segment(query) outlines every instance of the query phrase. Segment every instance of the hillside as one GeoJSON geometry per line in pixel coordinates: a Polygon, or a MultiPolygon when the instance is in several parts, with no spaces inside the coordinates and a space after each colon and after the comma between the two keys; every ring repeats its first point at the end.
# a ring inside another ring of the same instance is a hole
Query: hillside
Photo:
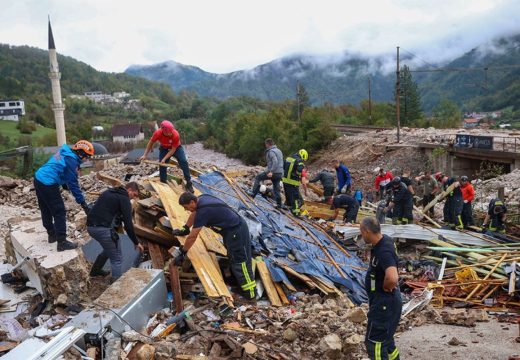
{"type": "MultiPolygon", "coordinates": [[[[187,102],[190,107],[192,95],[177,96],[169,86],[156,82],[124,74],[107,73],[98,71],[89,65],[66,56],[58,55],[58,61],[60,66],[62,95],[65,99],[66,113],[65,118],[67,123],[72,123],[76,126],[67,126],[67,132],[71,134],[73,139],[89,133],[91,124],[110,124],[123,121],[143,121],[153,119],[157,116],[163,117],[172,116],[187,102]],[[126,111],[122,108],[101,106],[85,100],[77,100],[67,99],[67,95],[78,94],[97,90],[110,93],[117,91],[125,91],[131,94],[132,98],[140,99],[144,108],[142,112],[126,111]]],[[[48,127],[53,127],[54,121],[51,105],[52,100],[50,81],[48,77],[49,60],[47,51],[32,47],[0,44],[0,99],[13,98],[20,98],[25,100],[26,108],[26,119],[48,127]]]]}
{"type": "MultiPolygon", "coordinates": [[[[375,101],[393,101],[395,81],[395,55],[368,57],[346,53],[340,56],[332,57],[296,55],[275,60],[248,70],[243,70],[225,74],[216,74],[207,72],[199,68],[170,61],[148,66],[132,65],[125,73],[167,83],[175,90],[186,90],[193,91],[202,96],[210,96],[223,99],[232,96],[248,96],[268,100],[278,100],[293,99],[297,80],[305,86],[312,104],[319,105],[328,102],[336,104],[357,104],[368,97],[367,77],[371,75],[372,85],[372,96],[375,101]]],[[[520,34],[484,44],[445,64],[436,64],[434,69],[447,68],[456,68],[460,71],[413,73],[422,95],[424,110],[430,111],[445,97],[458,104],[464,110],[493,110],[511,106],[520,108],[520,68],[512,65],[519,65],[520,45],[520,34]],[[485,67],[489,67],[486,80],[485,67]],[[479,68],[478,72],[469,69],[479,68]]],[[[425,64],[421,60],[403,57],[402,64],[410,64],[411,69],[422,69],[415,64],[425,64]]]]}

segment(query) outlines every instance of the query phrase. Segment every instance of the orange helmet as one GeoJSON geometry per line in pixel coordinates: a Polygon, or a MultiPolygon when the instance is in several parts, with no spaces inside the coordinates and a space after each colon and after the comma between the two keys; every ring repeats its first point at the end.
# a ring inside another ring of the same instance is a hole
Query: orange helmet
{"type": "Polygon", "coordinates": [[[78,151],[79,150],[83,151],[86,156],[93,156],[94,154],[94,146],[89,141],[83,140],[79,140],[72,148],[72,150],[78,151]]]}

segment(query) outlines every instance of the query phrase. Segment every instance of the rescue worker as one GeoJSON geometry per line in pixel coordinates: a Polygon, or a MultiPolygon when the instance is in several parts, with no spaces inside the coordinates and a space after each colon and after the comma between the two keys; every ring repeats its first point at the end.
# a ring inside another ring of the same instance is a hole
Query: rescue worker
{"type": "Polygon", "coordinates": [[[212,228],[215,231],[222,235],[224,243],[228,253],[231,271],[239,284],[245,298],[251,300],[256,298],[256,285],[252,265],[251,242],[249,230],[246,222],[238,213],[223,201],[208,194],[204,194],[197,197],[193,194],[189,192],[184,192],[179,198],[179,204],[183,206],[185,210],[190,211],[191,214],[183,228],[173,230],[173,236],[187,236],[183,246],[176,250],[174,254],[175,263],[180,264],[195,242],[200,232],[204,226],[212,228]]]}
{"type": "Polygon", "coordinates": [[[351,175],[348,168],[344,163],[336,159],[334,165],[336,171],[337,183],[337,193],[340,194],[350,193],[350,190],[352,183],[351,175]]]}
{"type": "MultiPolygon", "coordinates": [[[[425,170],[425,172],[414,179],[418,182],[418,184],[421,188],[423,197],[421,202],[424,209],[435,197],[438,192],[440,191],[439,184],[433,175],[431,170],[425,170]]],[[[434,215],[434,207],[431,207],[428,211],[428,216],[433,217],[434,215]]]]}
{"type": "Polygon", "coordinates": [[[363,194],[361,189],[356,189],[356,191],[354,193],[354,197],[360,206],[362,205],[363,194]]]}
{"type": "Polygon", "coordinates": [[[410,177],[410,170],[405,170],[402,172],[401,181],[402,182],[405,184],[412,195],[412,198],[414,194],[415,196],[415,191],[414,191],[412,179],[410,177]]]}
{"type": "Polygon", "coordinates": [[[461,216],[463,207],[463,203],[462,192],[460,186],[460,182],[457,181],[456,178],[443,175],[442,182],[443,188],[445,192],[453,183],[455,187],[446,197],[445,204],[443,210],[444,216],[444,220],[448,225],[451,229],[456,230],[454,229],[462,230],[464,227],[461,216]]]}
{"type": "Polygon", "coordinates": [[[461,185],[460,186],[462,194],[463,202],[463,207],[461,215],[462,222],[465,229],[474,224],[472,213],[472,202],[475,196],[475,191],[473,186],[469,180],[467,176],[461,176],[460,181],[461,185]]]}
{"type": "Polygon", "coordinates": [[[319,181],[323,187],[324,191],[322,192],[324,197],[323,202],[327,203],[332,196],[334,192],[335,180],[334,174],[326,169],[324,169],[308,182],[310,183],[315,183],[319,181]]]}
{"type": "Polygon", "coordinates": [[[334,221],[339,213],[339,209],[345,209],[343,216],[343,222],[348,223],[355,223],[359,209],[359,205],[356,199],[351,196],[345,194],[341,194],[333,197],[331,201],[331,209],[335,209],[334,215],[326,221],[334,221]]]}
{"type": "Polygon", "coordinates": [[[486,216],[482,225],[484,233],[488,229],[493,232],[505,233],[505,224],[506,218],[507,208],[503,201],[497,198],[491,200],[488,207],[488,212],[486,216]]]}
{"type": "Polygon", "coordinates": [[[284,168],[283,170],[284,160],[281,150],[277,147],[272,138],[267,138],[264,143],[266,148],[265,153],[267,167],[265,171],[257,175],[255,179],[251,195],[254,199],[259,191],[261,182],[270,179],[273,185],[274,197],[278,208],[282,208],[280,189],[280,182],[283,176],[284,168]]]}
{"type": "Polygon", "coordinates": [[[299,216],[301,212],[301,208],[302,204],[300,198],[299,191],[299,187],[301,183],[301,175],[305,166],[304,163],[308,158],[308,152],[304,149],[300,149],[298,153],[293,154],[285,159],[284,168],[284,175],[282,179],[286,199],[286,203],[294,215],[299,216]]]}
{"type": "Polygon", "coordinates": [[[413,223],[413,197],[406,184],[402,182],[400,177],[396,177],[392,179],[389,185],[389,191],[391,195],[388,206],[384,211],[388,213],[392,209],[392,219],[394,224],[406,224],[413,223]]]}
{"type": "Polygon", "coordinates": [[[392,238],[381,233],[380,223],[374,217],[365,217],[360,224],[360,231],[365,243],[371,246],[369,266],[365,279],[365,286],[368,296],[369,308],[367,316],[367,329],[365,343],[368,354],[371,360],[380,359],[395,360],[400,358],[399,352],[395,344],[394,335],[400,320],[402,308],[402,300],[400,291],[398,287],[398,258],[396,246],[392,238]]]}
{"type": "MultiPolygon", "coordinates": [[[[184,178],[186,182],[186,189],[191,192],[194,192],[189,169],[189,166],[185,152],[180,140],[180,135],[171,122],[167,120],[163,120],[161,123],[160,128],[154,132],[146,147],[144,154],[138,159],[141,161],[147,159],[148,154],[153,150],[155,142],[159,142],[159,161],[162,163],[168,163],[172,156],[176,159],[183,173],[184,178]]],[[[167,183],[167,166],[159,166],[160,178],[160,182],[167,183]]]]}
{"type": "Polygon", "coordinates": [[[141,253],[145,250],[135,235],[132,219],[132,210],[131,199],[139,199],[139,191],[137,182],[130,182],[123,186],[111,188],[103,192],[94,204],[87,217],[87,230],[90,236],[100,244],[103,249],[102,253],[98,255],[91,269],[90,276],[104,276],[108,275],[102,270],[107,260],[110,259],[112,280],[118,279],[122,274],[122,252],[120,239],[116,229],[123,223],[127,235],[134,244],[136,249],[141,253]]]}
{"type": "Polygon", "coordinates": [[[386,171],[382,168],[376,168],[378,175],[376,175],[375,182],[375,188],[379,199],[383,199],[386,191],[386,187],[394,177],[390,171],[386,171]]]}
{"type": "Polygon", "coordinates": [[[88,215],[89,208],[79,185],[78,180],[78,176],[81,163],[94,155],[94,148],[92,144],[85,140],[81,140],[71,147],[66,144],[62,145],[56,153],[41,167],[36,172],[34,176],[34,185],[43,224],[48,234],[48,242],[51,243],[57,242],[57,251],[63,251],[77,248],[77,244],[67,240],[66,227],[66,211],[63,199],[60,192],[60,187],[70,190],[76,201],[88,215]]]}

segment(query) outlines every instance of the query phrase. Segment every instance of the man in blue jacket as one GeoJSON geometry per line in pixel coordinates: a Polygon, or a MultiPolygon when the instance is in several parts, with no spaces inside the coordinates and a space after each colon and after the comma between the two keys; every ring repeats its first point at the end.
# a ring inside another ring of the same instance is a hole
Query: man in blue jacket
{"type": "Polygon", "coordinates": [[[87,214],[89,209],[78,183],[78,175],[80,164],[85,160],[94,155],[94,148],[92,144],[85,140],[79,140],[72,148],[65,144],[41,167],[36,171],[34,178],[34,184],[39,207],[41,212],[42,222],[47,231],[49,243],[58,242],[57,247],[58,252],[77,248],[77,244],[71,242],[66,239],[66,214],[64,202],[61,196],[60,189],[61,186],[71,191],[76,201],[83,209],[87,214]]]}
{"type": "Polygon", "coordinates": [[[351,185],[351,175],[348,169],[344,163],[338,160],[335,161],[335,166],[338,185],[337,183],[337,190],[338,194],[343,193],[343,194],[347,193],[347,195],[350,191],[351,185]]]}

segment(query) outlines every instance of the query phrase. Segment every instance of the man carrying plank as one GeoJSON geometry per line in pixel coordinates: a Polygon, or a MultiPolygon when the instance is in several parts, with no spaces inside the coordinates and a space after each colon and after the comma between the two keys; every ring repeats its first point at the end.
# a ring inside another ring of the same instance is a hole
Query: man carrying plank
{"type": "Polygon", "coordinates": [[[180,264],[196,240],[203,226],[209,227],[213,230],[222,235],[230,263],[230,268],[240,287],[245,298],[252,300],[256,298],[256,284],[252,269],[251,241],[249,230],[246,222],[237,212],[221,200],[208,194],[204,194],[198,197],[189,192],[184,192],[179,198],[179,203],[186,210],[192,212],[182,229],[173,229],[173,236],[187,236],[183,246],[176,250],[173,256],[176,264],[180,264]]]}

